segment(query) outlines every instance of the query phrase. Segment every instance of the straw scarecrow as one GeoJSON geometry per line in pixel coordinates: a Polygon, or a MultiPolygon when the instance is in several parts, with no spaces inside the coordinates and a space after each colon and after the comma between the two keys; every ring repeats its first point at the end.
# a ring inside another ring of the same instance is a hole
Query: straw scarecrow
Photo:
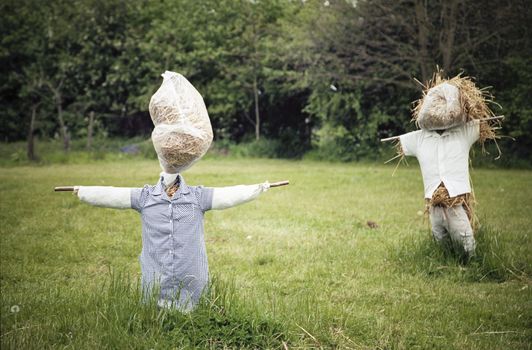
{"type": "Polygon", "coordinates": [[[163,171],[156,185],[146,185],[142,188],[131,188],[88,186],[60,187],[55,190],[73,190],[83,202],[96,206],[121,209],[134,209],[141,214],[142,224],[142,251],[140,255],[143,289],[146,295],[157,292],[159,306],[189,312],[196,306],[208,282],[208,264],[205,245],[203,220],[205,212],[212,209],[218,210],[232,207],[253,200],[271,187],[286,185],[287,181],[275,184],[265,182],[260,184],[210,188],[201,186],[190,186],[186,184],[181,173],[201,158],[210,146],[213,136],[211,126],[205,105],[201,96],[191,84],[181,75],[168,71],[163,74],[164,81],[160,88],[153,96],[150,102],[150,114],[155,125],[152,138],[163,171]]]}
{"type": "Polygon", "coordinates": [[[426,205],[430,218],[433,236],[437,242],[451,241],[462,246],[467,256],[473,256],[475,252],[474,226],[476,219],[474,213],[474,199],[469,177],[469,150],[477,140],[483,147],[486,140],[493,140],[497,138],[495,131],[502,116],[495,116],[488,106],[491,96],[484,90],[478,89],[470,78],[459,75],[449,79],[443,79],[441,71],[437,71],[429,82],[425,85],[422,98],[414,102],[413,119],[420,130],[381,140],[384,141],[397,140],[398,157],[413,156],[418,159],[423,179],[426,205]]]}

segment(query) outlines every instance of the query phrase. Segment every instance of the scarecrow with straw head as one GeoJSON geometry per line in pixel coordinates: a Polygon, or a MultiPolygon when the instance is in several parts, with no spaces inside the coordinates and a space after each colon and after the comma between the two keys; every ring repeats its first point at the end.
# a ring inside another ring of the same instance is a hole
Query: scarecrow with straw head
{"type": "Polygon", "coordinates": [[[474,212],[474,198],[469,175],[469,152],[472,145],[478,141],[483,145],[486,140],[496,140],[496,124],[504,117],[494,115],[487,103],[491,101],[491,96],[484,90],[478,89],[470,78],[459,75],[449,79],[444,79],[439,69],[425,86],[422,98],[414,102],[413,119],[420,130],[388,138],[381,141],[397,140],[398,157],[413,156],[418,160],[423,178],[424,194],[430,218],[433,237],[440,243],[450,241],[463,247],[464,252],[470,257],[475,255],[476,242],[474,236],[475,217],[474,212]]]}
{"type": "Polygon", "coordinates": [[[96,206],[121,209],[134,209],[141,214],[142,224],[142,250],[140,257],[143,291],[147,295],[157,290],[159,307],[175,308],[184,312],[191,311],[197,304],[208,282],[208,264],[205,245],[203,220],[205,212],[212,209],[226,209],[253,200],[271,187],[286,185],[288,181],[272,184],[265,182],[260,184],[210,188],[201,186],[191,186],[186,184],[181,172],[190,167],[204,155],[212,142],[213,134],[206,108],[201,96],[193,86],[180,74],[167,71],[162,75],[164,79],[160,88],[152,97],[150,103],[150,114],[155,125],[152,135],[152,140],[163,170],[156,185],[146,185],[142,188],[131,188],[86,186],[60,187],[55,190],[73,190],[83,202],[96,206]]]}

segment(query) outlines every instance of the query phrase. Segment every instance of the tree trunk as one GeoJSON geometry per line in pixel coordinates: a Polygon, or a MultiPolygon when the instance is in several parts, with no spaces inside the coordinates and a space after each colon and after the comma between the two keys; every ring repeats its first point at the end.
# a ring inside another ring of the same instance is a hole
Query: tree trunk
{"type": "Polygon", "coordinates": [[[441,31],[439,45],[442,56],[443,71],[448,72],[453,68],[451,67],[453,55],[453,51],[455,36],[456,32],[457,20],[456,14],[458,5],[458,0],[452,0],[450,1],[444,1],[442,5],[442,16],[441,16],[443,24],[442,33],[441,31]]]}
{"type": "Polygon", "coordinates": [[[56,87],[49,81],[44,82],[49,88],[53,94],[56,106],[57,112],[57,116],[60,128],[60,133],[63,140],[63,147],[65,152],[68,152],[70,149],[70,137],[67,130],[63,117],[62,102],[61,87],[63,83],[62,80],[56,87]]]}
{"type": "Polygon", "coordinates": [[[27,137],[27,156],[30,161],[35,161],[36,159],[34,144],[34,134],[35,124],[36,114],[38,106],[38,104],[32,104],[32,109],[30,123],[29,129],[27,137]]]}
{"type": "Polygon", "coordinates": [[[260,125],[259,102],[259,94],[257,78],[260,65],[258,49],[258,44],[259,36],[257,31],[256,20],[256,15],[254,7],[252,5],[252,47],[253,51],[252,55],[253,73],[253,86],[255,117],[255,135],[257,142],[260,138],[260,125]]]}
{"type": "Polygon", "coordinates": [[[60,125],[60,131],[63,141],[63,147],[65,152],[69,152],[70,148],[70,139],[65,123],[64,123],[62,107],[62,100],[60,95],[59,93],[56,97],[56,104],[58,120],[60,125]]]}
{"type": "Polygon", "coordinates": [[[416,0],[415,5],[415,12],[417,24],[418,39],[418,43],[420,52],[420,68],[422,77],[422,81],[427,81],[430,77],[430,72],[432,68],[431,63],[429,52],[429,26],[427,16],[427,10],[423,0],[416,0]]]}
{"type": "Polygon", "coordinates": [[[87,133],[87,144],[86,146],[87,150],[91,150],[92,148],[93,137],[94,117],[94,113],[92,110],[89,114],[89,121],[87,133]]]}
{"type": "Polygon", "coordinates": [[[255,132],[256,140],[260,140],[260,124],[259,105],[259,101],[258,97],[259,97],[258,93],[257,80],[256,74],[254,74],[253,90],[254,94],[255,114],[255,132]]]}

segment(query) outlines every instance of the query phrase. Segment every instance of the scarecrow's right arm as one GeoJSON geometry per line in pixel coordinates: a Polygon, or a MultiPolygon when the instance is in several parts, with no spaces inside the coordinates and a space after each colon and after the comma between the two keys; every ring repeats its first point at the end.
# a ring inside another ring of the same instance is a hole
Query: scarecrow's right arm
{"type": "Polygon", "coordinates": [[[76,186],[78,196],[80,200],[94,206],[121,209],[131,209],[131,194],[132,188],[105,186],[76,186]]]}
{"type": "Polygon", "coordinates": [[[407,156],[416,156],[417,152],[418,145],[418,141],[421,135],[421,129],[416,131],[410,132],[399,136],[399,142],[398,147],[400,147],[400,154],[407,156]]]}

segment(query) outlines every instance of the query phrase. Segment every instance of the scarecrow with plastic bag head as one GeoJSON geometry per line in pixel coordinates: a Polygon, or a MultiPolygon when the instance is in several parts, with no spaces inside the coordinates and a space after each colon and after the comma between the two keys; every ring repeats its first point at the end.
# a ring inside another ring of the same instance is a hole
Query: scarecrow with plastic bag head
{"type": "Polygon", "coordinates": [[[503,117],[496,117],[487,105],[489,95],[477,88],[470,78],[459,75],[450,79],[443,79],[441,70],[424,86],[423,97],[414,103],[413,118],[420,130],[383,140],[398,139],[398,157],[413,156],[417,158],[421,169],[424,187],[424,194],[430,218],[432,235],[437,242],[451,242],[461,246],[468,257],[474,256],[476,245],[474,234],[475,217],[473,212],[474,198],[470,182],[469,167],[469,152],[472,145],[478,141],[483,145],[487,139],[496,139],[494,124],[503,117]]]}
{"type": "Polygon", "coordinates": [[[143,290],[146,295],[154,291],[154,287],[160,287],[158,303],[161,307],[176,308],[184,312],[192,310],[197,304],[208,282],[208,264],[204,236],[204,213],[212,209],[217,210],[229,208],[252,200],[269,189],[270,185],[266,182],[260,184],[213,188],[187,185],[181,173],[201,158],[209,148],[213,138],[212,129],[204,102],[200,94],[182,75],[167,71],[162,75],[164,79],[160,88],[152,97],[150,103],[150,114],[155,126],[151,137],[163,170],[156,185],[146,185],[142,188],[129,188],[86,186],[76,186],[77,194],[81,200],[95,206],[122,209],[132,208],[141,214],[142,224],[142,250],[140,257],[143,290]]]}

